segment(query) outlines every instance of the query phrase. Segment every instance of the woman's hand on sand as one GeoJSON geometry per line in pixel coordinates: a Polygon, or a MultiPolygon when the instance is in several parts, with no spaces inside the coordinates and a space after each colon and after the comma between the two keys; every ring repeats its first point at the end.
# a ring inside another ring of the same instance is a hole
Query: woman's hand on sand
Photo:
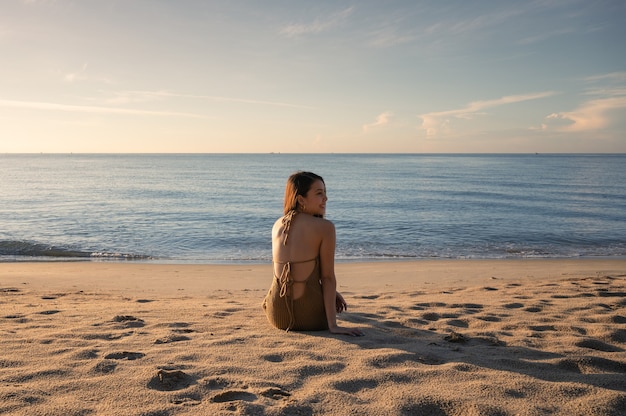
{"type": "Polygon", "coordinates": [[[335,334],[341,334],[353,336],[364,336],[364,335],[363,331],[358,328],[350,328],[338,326],[334,326],[334,327],[329,328],[329,332],[335,334]]]}
{"type": "Polygon", "coordinates": [[[336,292],[336,309],[337,313],[340,313],[347,310],[347,304],[342,295],[338,292],[336,292]]]}

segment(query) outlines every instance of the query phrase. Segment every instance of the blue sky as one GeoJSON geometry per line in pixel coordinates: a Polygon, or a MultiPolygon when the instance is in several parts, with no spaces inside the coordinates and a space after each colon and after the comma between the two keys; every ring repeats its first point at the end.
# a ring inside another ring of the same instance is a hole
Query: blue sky
{"type": "Polygon", "coordinates": [[[1,0],[0,19],[0,152],[416,152],[454,153],[513,152],[626,152],[626,4],[623,0],[453,1],[364,1],[28,0],[1,0]]]}

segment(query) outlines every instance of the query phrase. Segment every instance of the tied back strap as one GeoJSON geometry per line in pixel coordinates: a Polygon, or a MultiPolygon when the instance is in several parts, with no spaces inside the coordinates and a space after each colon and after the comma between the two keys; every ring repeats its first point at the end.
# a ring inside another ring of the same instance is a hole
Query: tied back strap
{"type": "Polygon", "coordinates": [[[283,227],[284,225],[283,231],[283,235],[285,236],[283,241],[283,245],[286,245],[287,243],[288,238],[288,234],[290,230],[291,224],[294,217],[297,213],[295,209],[290,211],[283,217],[282,221],[283,227]]]}
{"type": "Polygon", "coordinates": [[[280,276],[279,275],[278,280],[280,287],[280,297],[285,299],[287,310],[289,314],[290,322],[287,328],[287,332],[293,327],[295,323],[295,319],[293,311],[293,297],[288,295],[288,290],[290,289],[294,282],[291,276],[291,262],[284,263],[283,269],[280,276]]]}

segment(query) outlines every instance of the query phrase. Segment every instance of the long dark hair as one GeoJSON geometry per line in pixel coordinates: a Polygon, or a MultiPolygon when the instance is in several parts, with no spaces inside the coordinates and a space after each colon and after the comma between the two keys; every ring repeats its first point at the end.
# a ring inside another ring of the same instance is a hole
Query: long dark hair
{"type": "Polygon", "coordinates": [[[298,210],[299,207],[297,199],[298,194],[305,197],[314,182],[319,181],[317,180],[324,182],[323,178],[315,173],[299,171],[293,174],[288,178],[285,189],[284,208],[284,214],[286,215],[291,211],[298,210]]]}

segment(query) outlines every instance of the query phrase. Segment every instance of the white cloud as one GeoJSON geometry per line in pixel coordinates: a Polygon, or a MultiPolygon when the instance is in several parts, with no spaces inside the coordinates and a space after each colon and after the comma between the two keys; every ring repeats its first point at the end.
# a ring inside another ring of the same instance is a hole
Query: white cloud
{"type": "Polygon", "coordinates": [[[611,112],[617,110],[626,108],[626,95],[612,97],[595,99],[585,102],[573,111],[554,113],[547,116],[542,125],[543,130],[553,130],[565,132],[579,132],[595,130],[599,130],[608,127],[612,124],[611,112]]]}
{"type": "Polygon", "coordinates": [[[575,110],[552,113],[545,118],[541,129],[565,132],[579,132],[599,130],[609,127],[618,119],[623,120],[624,116],[623,110],[617,117],[615,113],[620,110],[626,109],[626,71],[622,71],[590,76],[583,80],[594,85],[593,88],[586,90],[583,94],[590,97],[587,101],[582,102],[575,110]]]}
{"type": "Polygon", "coordinates": [[[484,114],[483,110],[494,107],[548,97],[557,94],[553,90],[544,92],[506,96],[496,99],[491,100],[475,101],[462,108],[458,109],[430,113],[419,115],[422,120],[422,127],[428,136],[434,136],[443,132],[447,132],[448,126],[452,119],[462,119],[469,120],[478,115],[484,114]]]}
{"type": "Polygon", "coordinates": [[[370,129],[373,128],[386,125],[389,123],[393,115],[390,111],[385,111],[377,116],[376,121],[372,123],[363,125],[363,131],[366,132],[370,129]]]}
{"type": "Polygon", "coordinates": [[[331,15],[324,19],[315,19],[313,22],[304,24],[292,24],[288,25],[281,30],[280,33],[289,37],[296,37],[307,34],[315,34],[323,32],[339,25],[345,21],[348,16],[352,14],[354,7],[351,7],[331,15]]]}

